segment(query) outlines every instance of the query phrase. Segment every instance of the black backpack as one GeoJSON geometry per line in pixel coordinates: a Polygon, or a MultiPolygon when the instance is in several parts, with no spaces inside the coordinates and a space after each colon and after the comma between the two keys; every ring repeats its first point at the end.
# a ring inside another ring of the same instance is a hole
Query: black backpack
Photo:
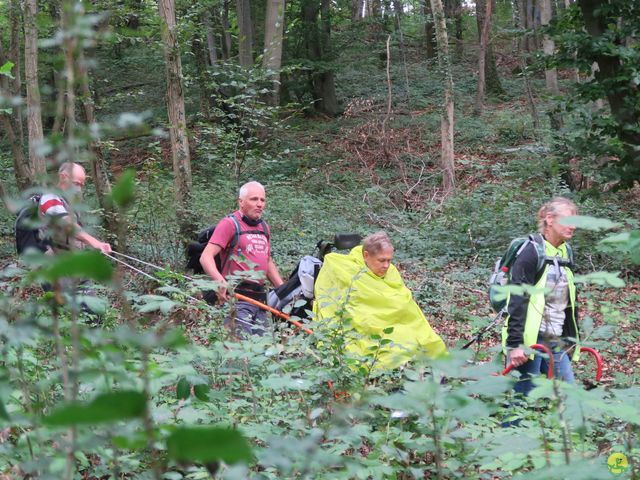
{"type": "MultiPolygon", "coordinates": [[[[187,248],[187,263],[186,268],[191,270],[196,274],[202,274],[204,271],[200,263],[200,258],[215,230],[215,225],[200,231],[197,237],[197,242],[190,243],[187,248]]],[[[264,220],[260,220],[259,224],[262,228],[261,230],[255,229],[242,231],[239,222],[233,213],[226,216],[232,219],[235,229],[235,233],[233,238],[227,249],[231,255],[235,247],[239,241],[240,235],[253,234],[260,234],[265,235],[269,240],[270,236],[270,230],[268,225],[264,220]]],[[[221,256],[219,253],[215,258],[216,266],[218,271],[222,272],[224,266],[222,263],[221,256]]]]}
{"type": "Polygon", "coordinates": [[[35,194],[29,197],[29,202],[18,213],[15,223],[15,234],[16,250],[18,255],[22,254],[29,248],[33,248],[45,252],[51,245],[51,240],[43,235],[42,228],[42,221],[38,213],[41,194],[35,194]]]}

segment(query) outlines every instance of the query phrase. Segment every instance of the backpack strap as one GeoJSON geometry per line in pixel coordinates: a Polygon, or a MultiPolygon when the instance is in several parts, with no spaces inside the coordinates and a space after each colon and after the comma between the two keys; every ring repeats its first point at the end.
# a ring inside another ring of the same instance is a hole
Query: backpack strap
{"type": "Polygon", "coordinates": [[[266,221],[262,220],[261,219],[261,224],[264,232],[268,240],[270,240],[270,227],[266,221]]]}
{"type": "Polygon", "coordinates": [[[544,237],[539,233],[538,233],[528,235],[528,242],[533,244],[535,248],[537,257],[536,276],[538,280],[547,262],[547,260],[544,237]]]}
{"type": "MultiPolygon", "coordinates": [[[[234,225],[234,236],[228,248],[231,254],[236,245],[238,245],[241,232],[241,227],[238,220],[235,215],[232,213],[226,216],[231,219],[234,225]]],[[[237,255],[240,255],[240,249],[238,249],[237,255]]]]}
{"type": "Polygon", "coordinates": [[[567,267],[573,270],[573,252],[571,247],[568,243],[566,244],[568,259],[563,259],[559,257],[552,256],[554,257],[547,256],[544,237],[539,233],[529,235],[529,240],[535,245],[537,257],[536,281],[539,280],[546,265],[553,265],[557,270],[561,267],[567,267]]]}
{"type": "MultiPolygon", "coordinates": [[[[251,234],[262,234],[266,236],[268,241],[270,238],[270,228],[267,223],[267,222],[261,219],[259,223],[261,230],[254,229],[248,230],[242,230],[240,223],[234,213],[227,215],[232,221],[235,228],[234,236],[228,248],[232,252],[235,247],[239,244],[239,239],[240,235],[251,234]]],[[[238,256],[242,253],[239,245],[236,254],[238,256]]]]}
{"type": "Polygon", "coordinates": [[[569,243],[565,243],[567,251],[569,262],[569,268],[573,270],[574,266],[574,261],[573,250],[570,244],[569,243]]]}

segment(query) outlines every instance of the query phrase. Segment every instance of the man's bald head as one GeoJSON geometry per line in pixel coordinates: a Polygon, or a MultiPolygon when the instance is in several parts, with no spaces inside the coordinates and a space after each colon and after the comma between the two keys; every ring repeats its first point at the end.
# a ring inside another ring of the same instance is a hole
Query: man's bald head
{"type": "Polygon", "coordinates": [[[58,171],[59,184],[58,185],[61,189],[66,191],[74,187],[80,189],[84,187],[86,180],[86,173],[84,168],[79,164],[72,162],[66,162],[61,164],[58,171]]]}
{"type": "Polygon", "coordinates": [[[250,192],[257,189],[262,191],[264,194],[265,190],[263,185],[256,181],[250,181],[241,186],[239,190],[239,199],[244,199],[248,196],[250,192]]]}
{"type": "Polygon", "coordinates": [[[242,214],[252,220],[259,220],[262,216],[266,203],[266,195],[264,186],[256,181],[252,181],[245,184],[240,188],[238,201],[239,203],[239,209],[242,214]]]}

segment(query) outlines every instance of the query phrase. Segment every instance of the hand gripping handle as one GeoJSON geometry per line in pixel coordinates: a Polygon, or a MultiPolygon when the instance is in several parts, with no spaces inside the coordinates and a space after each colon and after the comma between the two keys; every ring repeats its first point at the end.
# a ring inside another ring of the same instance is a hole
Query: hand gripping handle
{"type": "MultiPolygon", "coordinates": [[[[553,354],[549,348],[541,344],[533,344],[530,348],[542,351],[548,355],[549,359],[549,366],[547,375],[548,379],[553,379],[554,363],[554,359],[553,354]]],[[[505,375],[515,368],[514,364],[509,364],[501,373],[500,375],[505,375]]]]}

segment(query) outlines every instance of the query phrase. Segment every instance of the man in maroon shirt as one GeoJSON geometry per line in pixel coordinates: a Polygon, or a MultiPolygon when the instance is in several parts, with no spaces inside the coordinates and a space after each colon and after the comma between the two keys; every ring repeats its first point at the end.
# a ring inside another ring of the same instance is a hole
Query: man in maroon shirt
{"type": "MultiPolygon", "coordinates": [[[[267,224],[261,219],[266,203],[265,188],[259,182],[248,182],[239,189],[239,209],[223,219],[218,223],[208,244],[200,257],[200,262],[204,270],[212,279],[221,285],[217,292],[219,300],[223,302],[228,299],[228,288],[227,277],[231,275],[242,278],[234,291],[266,303],[265,279],[269,280],[273,287],[278,287],[283,283],[277,268],[271,257],[270,232],[267,224]],[[219,253],[221,257],[222,271],[216,266],[215,257],[219,253]]],[[[268,327],[266,311],[246,302],[238,301],[236,307],[236,321],[245,332],[262,335],[268,327]]],[[[226,319],[224,325],[230,324],[230,319],[226,319]]]]}

